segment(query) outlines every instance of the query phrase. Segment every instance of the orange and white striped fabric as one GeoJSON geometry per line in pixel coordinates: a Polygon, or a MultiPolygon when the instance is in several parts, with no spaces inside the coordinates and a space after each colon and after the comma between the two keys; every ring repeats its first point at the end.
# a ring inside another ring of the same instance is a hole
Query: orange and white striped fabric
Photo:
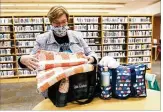
{"type": "Polygon", "coordinates": [[[93,65],[89,64],[87,64],[87,59],[86,59],[84,54],[82,53],[75,53],[57,52],[47,51],[43,50],[39,50],[36,54],[36,58],[39,60],[39,64],[40,66],[38,69],[38,75],[36,76],[37,84],[37,88],[40,92],[44,92],[46,90],[51,86],[57,82],[63,79],[64,79],[61,83],[59,88],[59,92],[60,91],[63,93],[68,91],[69,84],[66,83],[70,83],[68,81],[68,77],[74,75],[78,73],[88,72],[93,71],[94,68],[93,65]],[[64,90],[65,89],[67,90],[64,90]]]}

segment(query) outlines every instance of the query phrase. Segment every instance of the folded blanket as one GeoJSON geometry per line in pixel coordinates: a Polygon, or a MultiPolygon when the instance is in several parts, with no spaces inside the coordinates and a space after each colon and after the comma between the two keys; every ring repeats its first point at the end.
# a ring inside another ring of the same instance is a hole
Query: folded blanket
{"type": "Polygon", "coordinates": [[[82,53],[73,53],[57,52],[40,50],[36,53],[36,57],[39,61],[40,68],[39,66],[38,71],[36,78],[37,82],[37,88],[40,92],[44,92],[46,90],[51,86],[61,80],[64,79],[61,83],[59,89],[59,91],[66,92],[68,91],[68,77],[79,73],[94,71],[92,70],[94,69],[93,65],[89,64],[87,64],[87,59],[86,59],[84,54],[82,53]]]}

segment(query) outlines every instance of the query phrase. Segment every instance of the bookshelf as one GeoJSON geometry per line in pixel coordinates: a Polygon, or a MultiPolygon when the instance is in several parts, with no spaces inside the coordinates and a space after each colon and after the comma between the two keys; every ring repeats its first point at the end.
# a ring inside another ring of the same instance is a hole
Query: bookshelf
{"type": "Polygon", "coordinates": [[[136,63],[144,63],[146,64],[148,69],[151,69],[152,55],[151,56],[152,50],[151,52],[152,44],[152,37],[153,39],[152,29],[153,17],[149,16],[143,17],[145,16],[129,16],[129,23],[128,21],[129,26],[128,33],[129,33],[128,40],[128,62],[129,64],[136,63]]]}
{"type": "Polygon", "coordinates": [[[101,26],[100,21],[101,23],[101,17],[99,16],[74,16],[73,20],[74,26],[74,30],[78,31],[82,31],[81,32],[83,36],[83,38],[88,44],[92,50],[94,50],[97,55],[99,60],[101,59],[102,55],[102,43],[101,26]]]}
{"type": "MultiPolygon", "coordinates": [[[[146,63],[149,71],[151,71],[152,55],[151,55],[153,32],[153,16],[149,15],[110,15],[106,16],[100,15],[71,15],[69,18],[69,22],[68,24],[69,28],[73,30],[79,31],[83,34],[83,39],[87,42],[91,49],[97,53],[99,61],[103,56],[112,55],[116,60],[122,64],[146,63]]],[[[31,77],[36,76],[36,73],[27,69],[20,68],[16,60],[22,55],[26,55],[30,53],[33,47],[36,36],[42,33],[49,31],[51,28],[50,22],[46,16],[1,16],[0,19],[0,72],[1,80],[4,79],[9,78],[13,79],[14,78],[18,79],[26,77],[31,77]]]]}
{"type": "Polygon", "coordinates": [[[16,73],[16,61],[15,56],[16,58],[15,51],[15,40],[13,34],[14,34],[13,29],[13,24],[12,20],[13,20],[12,16],[7,16],[9,17],[4,17],[0,18],[0,74],[2,78],[10,77],[11,78],[19,76],[16,73]]]}
{"type": "Polygon", "coordinates": [[[127,33],[128,35],[127,28],[128,20],[128,16],[103,16],[102,18],[102,22],[103,32],[102,30],[103,36],[103,43],[102,41],[103,47],[103,56],[108,56],[108,55],[113,57],[119,62],[122,64],[123,64],[127,63],[126,58],[127,60],[127,43],[126,45],[127,41],[127,33]]]}
{"type": "MultiPolygon", "coordinates": [[[[37,16],[39,17],[26,17],[16,16],[14,17],[13,18],[14,32],[15,42],[16,58],[17,60],[20,56],[24,55],[28,55],[31,51],[34,45],[35,37],[40,34],[44,32],[44,28],[43,19],[42,15],[41,17],[37,16]]],[[[16,63],[17,72],[18,78],[24,77],[27,76],[36,76],[36,72],[35,74],[34,72],[27,69],[23,69],[19,67],[18,63],[16,63]]]]}

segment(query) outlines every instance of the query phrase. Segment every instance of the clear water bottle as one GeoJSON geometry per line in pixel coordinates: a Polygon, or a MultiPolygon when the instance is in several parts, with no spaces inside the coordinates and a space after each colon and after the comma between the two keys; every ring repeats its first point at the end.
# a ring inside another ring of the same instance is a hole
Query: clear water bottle
{"type": "Polygon", "coordinates": [[[108,71],[108,67],[103,67],[103,71],[101,73],[101,98],[104,99],[110,99],[111,97],[112,92],[111,94],[110,78],[110,72],[108,71]]]}
{"type": "Polygon", "coordinates": [[[108,67],[103,67],[103,72],[101,74],[101,86],[105,86],[105,87],[110,85],[110,73],[108,71],[108,67]]]}

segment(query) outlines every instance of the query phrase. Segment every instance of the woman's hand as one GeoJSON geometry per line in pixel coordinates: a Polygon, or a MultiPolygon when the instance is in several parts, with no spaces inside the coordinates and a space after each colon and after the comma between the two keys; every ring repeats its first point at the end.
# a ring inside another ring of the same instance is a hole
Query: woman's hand
{"type": "Polygon", "coordinates": [[[34,57],[34,55],[25,55],[21,56],[20,62],[30,69],[30,70],[34,70],[38,68],[39,65],[38,64],[39,60],[34,57]]]}

